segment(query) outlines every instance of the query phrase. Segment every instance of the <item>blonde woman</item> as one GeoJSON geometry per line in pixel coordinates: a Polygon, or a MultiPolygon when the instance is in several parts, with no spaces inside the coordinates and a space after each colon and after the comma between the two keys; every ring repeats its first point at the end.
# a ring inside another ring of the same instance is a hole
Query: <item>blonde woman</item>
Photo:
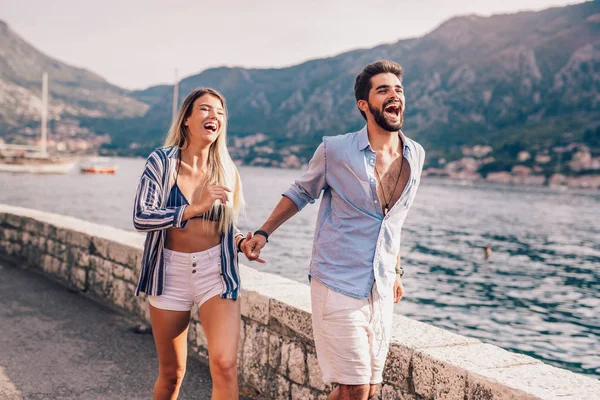
{"type": "Polygon", "coordinates": [[[237,366],[237,353],[240,329],[240,285],[238,269],[238,250],[248,254],[247,239],[233,226],[244,203],[239,174],[226,148],[226,106],[224,97],[216,90],[204,88],[194,91],[186,98],[167,136],[164,147],[153,152],[148,159],[138,187],[134,208],[134,226],[138,231],[148,232],[144,248],[141,273],[136,293],[144,292],[148,295],[153,334],[158,354],[159,372],[154,388],[154,399],[176,399],[185,373],[187,353],[187,334],[192,304],[198,304],[201,323],[207,339],[211,374],[213,382],[212,399],[238,399],[237,366]]]}

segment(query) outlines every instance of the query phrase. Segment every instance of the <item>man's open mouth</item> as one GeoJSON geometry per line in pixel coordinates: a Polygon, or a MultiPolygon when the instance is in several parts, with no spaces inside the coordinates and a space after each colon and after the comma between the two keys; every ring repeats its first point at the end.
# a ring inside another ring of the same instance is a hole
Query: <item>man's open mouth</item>
{"type": "Polygon", "coordinates": [[[384,109],[384,113],[389,116],[394,118],[398,117],[402,109],[399,103],[388,104],[384,109]]]}

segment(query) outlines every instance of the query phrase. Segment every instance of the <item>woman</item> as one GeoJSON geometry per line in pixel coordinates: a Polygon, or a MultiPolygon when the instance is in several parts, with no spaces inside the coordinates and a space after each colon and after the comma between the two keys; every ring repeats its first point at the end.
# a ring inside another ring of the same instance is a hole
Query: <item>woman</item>
{"type": "Polygon", "coordinates": [[[246,251],[247,238],[234,228],[236,218],[244,204],[239,174],[226,148],[226,106],[224,97],[214,89],[203,88],[194,91],[186,98],[167,136],[164,147],[155,151],[149,156],[137,190],[134,214],[134,226],[138,231],[148,232],[144,248],[141,273],[136,293],[144,292],[148,295],[153,334],[158,354],[159,374],[154,387],[154,399],[176,399],[185,373],[187,353],[187,333],[191,309],[194,303],[198,305],[201,323],[207,339],[211,374],[213,382],[212,399],[238,399],[237,366],[237,353],[241,319],[238,299],[240,291],[237,251],[246,251]]]}

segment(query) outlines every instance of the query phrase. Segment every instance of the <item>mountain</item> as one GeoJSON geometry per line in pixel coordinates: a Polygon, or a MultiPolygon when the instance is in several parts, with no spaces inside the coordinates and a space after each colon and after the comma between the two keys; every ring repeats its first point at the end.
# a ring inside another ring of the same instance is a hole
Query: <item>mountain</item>
{"type": "MultiPolygon", "coordinates": [[[[476,164],[481,171],[509,170],[517,163],[516,154],[526,150],[534,157],[550,154],[544,174],[569,161],[569,156],[562,153],[555,163],[553,149],[569,147],[574,152],[578,151],[574,143],[582,143],[590,149],[592,158],[600,153],[600,2],[593,1],[566,7],[486,17],[472,15],[452,18],[422,37],[344,53],[334,57],[309,61],[292,67],[276,69],[213,68],[181,80],[179,92],[183,96],[199,86],[215,87],[226,96],[230,113],[229,130],[233,155],[244,162],[265,165],[298,165],[308,160],[323,135],[334,135],[358,129],[365,123],[356,108],[353,92],[354,78],[367,63],[384,58],[398,61],[405,69],[404,82],[407,104],[404,130],[407,135],[420,141],[428,151],[427,164],[433,168],[464,156],[466,147],[487,146],[493,149],[484,165],[476,164]]],[[[124,118],[116,113],[105,113],[100,118],[86,116],[77,118],[82,127],[92,132],[110,134],[111,142],[106,148],[119,153],[145,155],[163,141],[171,119],[172,87],[163,85],[132,92],[114,90],[129,101],[149,108],[146,112],[124,118]]],[[[90,106],[105,100],[102,96],[88,96],[90,106]]]]}
{"type": "MultiPolygon", "coordinates": [[[[218,89],[227,97],[230,114],[229,130],[234,137],[264,133],[266,144],[280,150],[296,144],[297,153],[305,162],[323,135],[339,134],[360,128],[364,123],[356,108],[353,92],[354,78],[367,63],[384,58],[395,60],[402,64],[405,71],[404,82],[407,101],[405,132],[423,143],[433,156],[453,157],[465,145],[492,145],[502,159],[502,149],[513,158],[516,151],[533,148],[542,151],[562,143],[583,140],[585,131],[600,124],[600,2],[595,1],[560,8],[487,17],[465,16],[449,20],[425,36],[367,49],[353,51],[329,58],[310,61],[293,67],[276,69],[213,68],[180,81],[180,92],[185,95],[198,86],[209,86],[218,89]]],[[[111,134],[117,147],[126,147],[134,142],[145,150],[161,142],[171,118],[172,87],[161,86],[131,93],[133,97],[152,106],[145,116],[124,122],[111,134]]],[[[97,127],[110,121],[95,121],[97,127]]],[[[250,150],[246,157],[255,157],[250,150]]]]}
{"type": "Polygon", "coordinates": [[[41,104],[42,72],[48,72],[50,97],[49,106],[49,118],[54,121],[54,129],[64,125],[69,125],[73,134],[83,131],[78,125],[78,120],[83,117],[92,118],[106,117],[117,118],[126,118],[143,115],[149,109],[149,105],[130,96],[128,91],[110,84],[97,75],[84,69],[73,67],[47,56],[36,49],[11,30],[5,22],[0,21],[0,136],[17,136],[28,127],[39,127],[41,104]]]}

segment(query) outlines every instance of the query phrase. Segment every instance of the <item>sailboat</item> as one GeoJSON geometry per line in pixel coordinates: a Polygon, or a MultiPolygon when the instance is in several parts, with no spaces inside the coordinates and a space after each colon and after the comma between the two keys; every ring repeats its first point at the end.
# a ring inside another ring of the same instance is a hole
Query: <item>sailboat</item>
{"type": "Polygon", "coordinates": [[[48,74],[44,72],[43,79],[41,125],[41,135],[40,146],[14,145],[0,143],[0,172],[40,173],[43,174],[66,174],[74,167],[77,161],[77,157],[69,156],[50,155],[47,151],[47,126],[48,104],[48,74]]]}

